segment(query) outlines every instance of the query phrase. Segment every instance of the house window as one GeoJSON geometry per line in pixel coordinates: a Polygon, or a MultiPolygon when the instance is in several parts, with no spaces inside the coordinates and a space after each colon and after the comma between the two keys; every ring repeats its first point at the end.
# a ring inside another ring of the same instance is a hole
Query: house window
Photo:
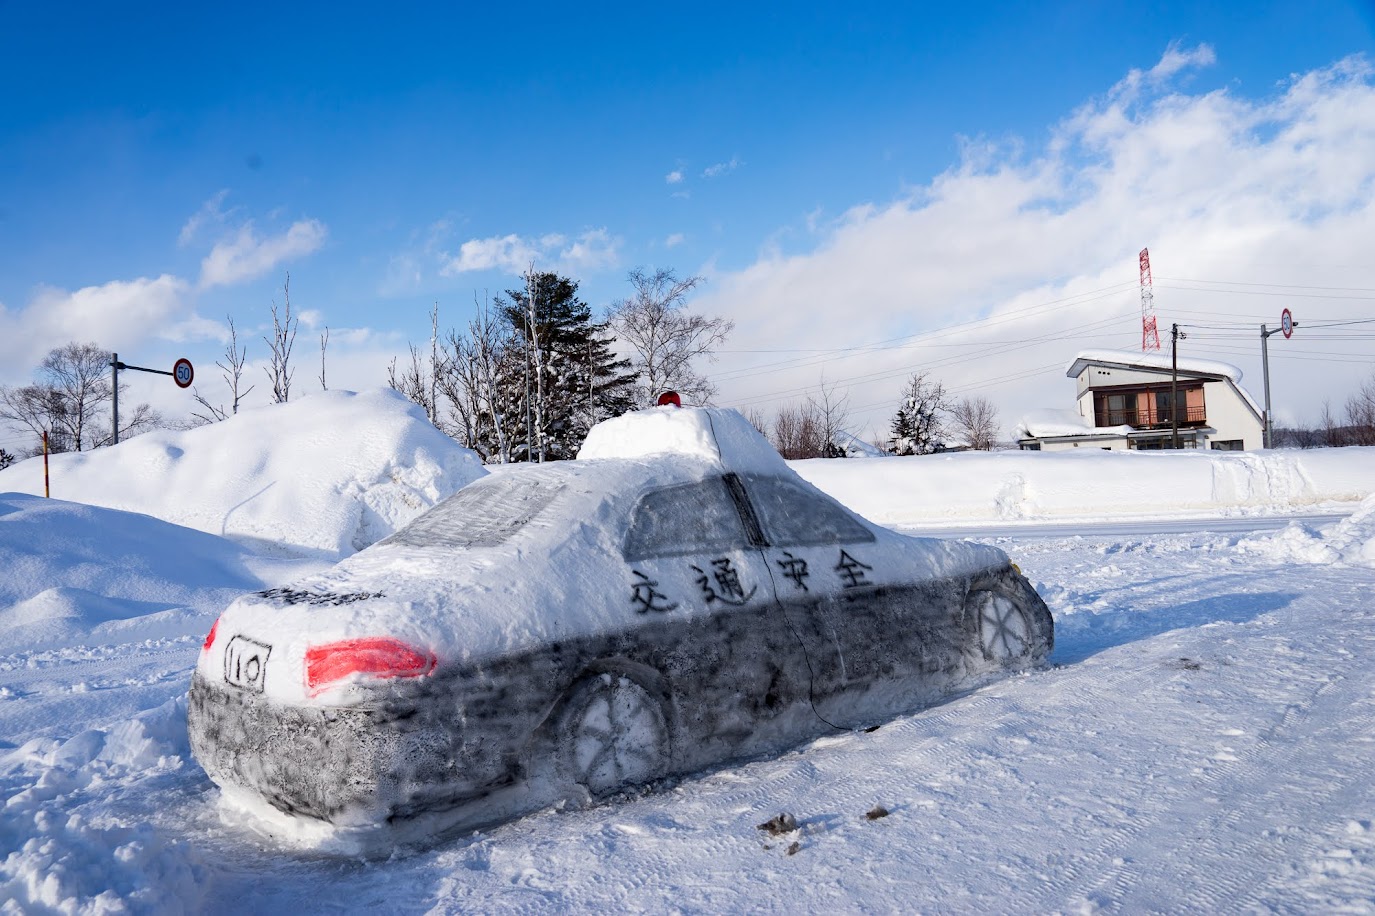
{"type": "Polygon", "coordinates": [[[1211,450],[1228,451],[1239,451],[1243,450],[1243,440],[1217,440],[1210,443],[1211,450]]]}

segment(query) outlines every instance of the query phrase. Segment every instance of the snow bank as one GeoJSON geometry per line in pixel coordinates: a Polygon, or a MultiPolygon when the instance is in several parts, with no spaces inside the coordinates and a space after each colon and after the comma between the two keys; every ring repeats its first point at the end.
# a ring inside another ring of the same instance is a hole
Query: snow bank
{"type": "Polygon", "coordinates": [[[0,756],[0,784],[8,801],[0,809],[0,910],[22,912],[109,913],[198,910],[210,870],[192,845],[147,822],[128,822],[108,800],[92,803],[112,792],[156,793],[159,785],[187,768],[189,751],[185,727],[185,698],[172,700],[107,729],[90,728],[64,740],[37,738],[0,756]]]}
{"type": "MultiPolygon", "coordinates": [[[[478,458],[428,423],[421,409],[388,388],[359,393],[340,391],[320,392],[289,403],[248,410],[222,422],[187,431],[153,431],[113,447],[51,457],[52,492],[55,497],[146,514],[212,534],[346,556],[382,538],[485,472],[478,458]]],[[[31,459],[0,472],[0,490],[43,494],[42,459],[31,459]]]]}
{"type": "Polygon", "coordinates": [[[1363,501],[1354,513],[1325,532],[1321,532],[1309,526],[1294,521],[1278,534],[1259,535],[1244,539],[1236,545],[1241,552],[1260,556],[1274,561],[1324,565],[1342,563],[1355,566],[1375,566],[1375,494],[1363,501]]]}
{"type": "Polygon", "coordinates": [[[229,541],[142,515],[13,493],[0,495],[0,636],[6,644],[31,646],[72,640],[111,641],[122,631],[137,627],[140,637],[203,631],[206,618],[239,593],[261,586],[251,554],[229,541]]]}
{"type": "Polygon", "coordinates": [[[1270,451],[1249,453],[1199,452],[1153,453],[1085,449],[1068,452],[975,452],[866,460],[808,460],[789,463],[802,477],[867,518],[888,526],[959,524],[975,521],[1059,518],[1115,518],[1253,512],[1290,512],[1324,504],[1357,502],[1375,492],[1375,449],[1363,448],[1270,451]]]}

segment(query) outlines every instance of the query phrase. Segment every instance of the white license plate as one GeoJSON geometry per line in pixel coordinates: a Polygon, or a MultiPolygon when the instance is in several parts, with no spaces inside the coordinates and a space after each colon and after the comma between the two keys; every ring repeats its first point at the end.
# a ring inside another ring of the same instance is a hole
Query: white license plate
{"type": "Polygon", "coordinates": [[[259,693],[264,691],[266,668],[272,647],[243,636],[236,636],[231,639],[226,647],[224,659],[224,678],[226,682],[237,687],[259,693]]]}

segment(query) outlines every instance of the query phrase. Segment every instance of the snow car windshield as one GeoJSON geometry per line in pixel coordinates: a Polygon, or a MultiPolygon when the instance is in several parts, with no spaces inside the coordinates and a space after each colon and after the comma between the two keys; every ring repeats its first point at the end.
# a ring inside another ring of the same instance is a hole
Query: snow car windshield
{"type": "Polygon", "coordinates": [[[562,482],[518,474],[485,478],[469,485],[382,542],[423,548],[440,547],[460,549],[494,547],[503,543],[542,513],[562,490],[562,482]]]}

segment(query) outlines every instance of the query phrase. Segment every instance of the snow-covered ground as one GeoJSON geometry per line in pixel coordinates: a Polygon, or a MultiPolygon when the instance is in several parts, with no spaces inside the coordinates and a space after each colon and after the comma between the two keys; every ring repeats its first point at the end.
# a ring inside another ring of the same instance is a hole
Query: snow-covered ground
{"type": "MultiPolygon", "coordinates": [[[[1214,911],[1375,911],[1375,588],[1375,498],[1355,506],[1371,455],[1343,450],[1301,456],[1300,469],[1317,489],[1325,472],[1344,498],[1251,500],[1246,511],[1273,516],[1323,502],[1350,519],[1254,532],[1192,523],[1191,530],[997,537],[1049,602],[1058,626],[1051,667],[997,682],[869,731],[822,738],[777,758],[739,763],[598,807],[545,811],[496,828],[366,862],[312,855],[219,804],[217,792],[188,753],[184,696],[206,629],[230,596],[321,568],[331,550],[300,538],[218,537],[143,515],[10,493],[0,501],[0,910],[75,912],[658,910],[1214,911]],[[786,811],[799,829],[774,837],[756,827],[786,811]]],[[[1015,472],[1059,492],[1086,488],[1084,517],[1118,518],[1116,471],[1130,466],[1105,454],[1015,472]]],[[[134,441],[86,458],[91,489],[124,493],[125,505],[160,517],[174,501],[152,480],[141,508],[118,485],[144,458],[134,441]]],[[[840,462],[857,503],[898,505],[905,485],[872,469],[895,463],[911,482],[922,477],[920,459],[840,462]]],[[[241,439],[277,468],[296,437],[321,436],[304,415],[266,440],[246,421],[220,458],[233,467],[241,439]]],[[[952,502],[974,506],[991,486],[986,474],[940,470],[931,484],[952,502]]],[[[313,464],[321,479],[345,479],[358,450],[326,449],[313,464]]],[[[394,452],[376,438],[377,467],[414,468],[414,440],[399,434],[394,452]]],[[[311,501],[286,499],[278,529],[309,529],[311,501]]],[[[939,522],[911,510],[894,525],[939,522]]]]}

